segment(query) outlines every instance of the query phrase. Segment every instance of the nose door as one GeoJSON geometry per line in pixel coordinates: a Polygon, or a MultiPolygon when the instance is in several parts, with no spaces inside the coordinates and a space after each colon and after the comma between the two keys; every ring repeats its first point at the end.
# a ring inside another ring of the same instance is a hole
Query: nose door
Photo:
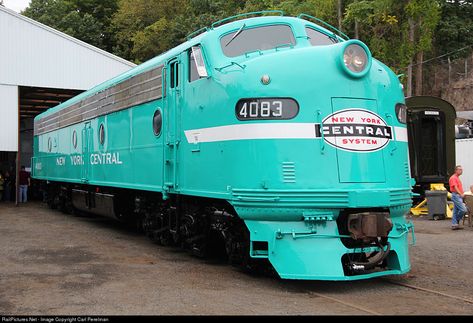
{"type": "Polygon", "coordinates": [[[338,174],[340,183],[381,183],[386,181],[385,173],[384,156],[383,150],[392,138],[392,130],[378,113],[377,100],[338,98],[332,98],[332,115],[328,116],[323,122],[325,140],[331,145],[337,148],[338,174]]]}

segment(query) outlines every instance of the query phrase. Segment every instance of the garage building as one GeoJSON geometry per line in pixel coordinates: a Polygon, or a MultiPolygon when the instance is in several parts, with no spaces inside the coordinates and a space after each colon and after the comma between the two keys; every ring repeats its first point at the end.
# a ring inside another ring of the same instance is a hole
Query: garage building
{"type": "Polygon", "coordinates": [[[76,95],[134,67],[134,64],[21,15],[0,5],[0,171],[9,173],[17,176],[22,164],[29,170],[31,166],[33,135],[33,118],[48,109],[61,103],[76,95]]]}

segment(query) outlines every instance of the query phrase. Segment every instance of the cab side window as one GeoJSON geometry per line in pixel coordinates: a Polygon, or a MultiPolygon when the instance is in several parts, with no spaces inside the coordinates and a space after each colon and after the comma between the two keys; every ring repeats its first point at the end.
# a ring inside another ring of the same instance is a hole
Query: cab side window
{"type": "Polygon", "coordinates": [[[309,41],[312,46],[321,46],[330,45],[334,44],[338,42],[336,38],[335,37],[331,37],[327,35],[312,28],[306,27],[306,31],[308,38],[309,36],[309,41]]]}
{"type": "Polygon", "coordinates": [[[201,46],[194,46],[188,50],[189,65],[188,78],[189,82],[193,82],[199,79],[208,77],[207,71],[203,57],[202,50],[201,46]]]}

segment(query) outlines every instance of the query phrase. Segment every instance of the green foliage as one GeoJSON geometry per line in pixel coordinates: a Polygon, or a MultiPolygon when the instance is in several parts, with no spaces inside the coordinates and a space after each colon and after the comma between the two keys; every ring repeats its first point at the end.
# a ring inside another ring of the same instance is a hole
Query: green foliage
{"type": "Polygon", "coordinates": [[[471,54],[471,50],[473,45],[473,0],[441,0],[441,18],[434,34],[434,42],[435,54],[438,56],[469,46],[469,48],[455,53],[451,56],[452,59],[460,57],[465,57],[471,54]]]}
{"type": "Polygon", "coordinates": [[[110,26],[113,15],[118,8],[117,0],[32,0],[28,8],[21,13],[26,16],[81,40],[108,51],[112,51],[110,26]]]}
{"type": "Polygon", "coordinates": [[[331,24],[336,25],[337,17],[337,0],[248,0],[244,8],[244,12],[260,11],[265,10],[283,10],[286,14],[295,16],[301,13],[303,13],[311,15],[326,21],[331,24]]]}
{"type": "Polygon", "coordinates": [[[304,13],[318,17],[333,25],[338,27],[338,4],[342,3],[343,20],[342,28],[345,33],[355,37],[355,28],[360,39],[368,44],[374,55],[396,71],[403,72],[419,51],[429,56],[443,54],[459,48],[473,44],[473,0],[345,0],[341,1],[335,0],[32,0],[29,7],[22,14],[125,58],[139,63],[151,58],[183,42],[188,34],[223,18],[245,12],[268,10],[282,10],[288,15],[296,15],[304,13]],[[415,30],[414,41],[410,41],[409,35],[412,25],[415,30]]]}
{"type": "Polygon", "coordinates": [[[187,35],[196,30],[209,25],[213,22],[241,11],[246,1],[229,0],[120,0],[119,8],[112,21],[112,27],[115,33],[114,44],[114,52],[118,55],[139,63],[151,58],[185,41],[187,35]]]}
{"type": "Polygon", "coordinates": [[[360,38],[368,44],[374,56],[382,61],[398,72],[404,71],[416,54],[421,51],[429,51],[432,47],[433,34],[440,19],[440,6],[437,0],[363,0],[359,1],[354,1],[347,6],[345,14],[344,23],[352,26],[357,21],[360,31],[360,38]],[[409,35],[410,27],[409,22],[413,23],[415,31],[414,36],[414,41],[410,42],[409,35]]]}

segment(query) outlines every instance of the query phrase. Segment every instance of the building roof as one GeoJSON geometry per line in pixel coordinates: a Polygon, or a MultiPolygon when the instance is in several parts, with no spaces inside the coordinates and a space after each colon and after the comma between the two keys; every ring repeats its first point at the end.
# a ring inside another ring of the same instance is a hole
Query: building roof
{"type": "Polygon", "coordinates": [[[76,89],[86,90],[100,83],[132,68],[136,65],[126,60],[51,28],[4,7],[0,5],[0,42],[2,50],[0,52],[0,84],[76,89]]]}

